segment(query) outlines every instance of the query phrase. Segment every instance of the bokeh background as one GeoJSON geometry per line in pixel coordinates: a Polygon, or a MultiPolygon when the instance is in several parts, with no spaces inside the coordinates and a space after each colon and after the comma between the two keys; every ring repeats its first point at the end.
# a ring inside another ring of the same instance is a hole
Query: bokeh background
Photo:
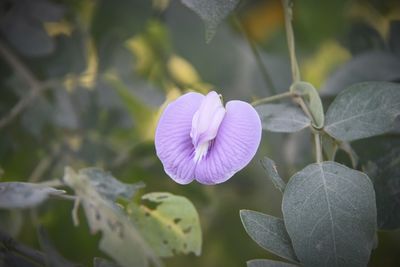
{"type": "MultiPolygon", "coordinates": [[[[239,219],[239,209],[251,209],[281,217],[281,195],[263,171],[260,160],[266,155],[275,160],[285,181],[297,170],[312,162],[314,157],[309,130],[294,134],[274,134],[264,132],[261,146],[253,161],[226,183],[215,186],[203,186],[197,183],[181,186],[169,179],[155,153],[153,141],[154,130],[159,114],[167,102],[190,90],[205,93],[212,89],[224,95],[224,100],[238,99],[250,102],[256,99],[289,89],[291,78],[282,8],[279,0],[242,0],[233,13],[219,27],[211,43],[205,43],[205,28],[200,18],[178,0],[0,0],[0,181],[24,181],[37,182],[61,177],[65,166],[76,168],[97,166],[109,171],[120,180],[131,183],[141,181],[147,183],[144,192],[166,191],[188,197],[198,209],[203,232],[202,256],[180,255],[165,261],[168,266],[216,267],[223,266],[245,266],[245,261],[256,258],[278,258],[262,249],[248,237],[239,219]],[[255,45],[273,83],[266,83],[250,45],[255,45]]],[[[302,79],[313,83],[324,97],[325,109],[334,95],[355,81],[372,80],[400,81],[400,15],[400,1],[358,0],[321,1],[317,0],[296,0],[294,4],[294,29],[302,79]],[[370,55],[365,64],[353,63],[366,54],[370,55]]],[[[94,256],[106,257],[97,247],[99,235],[91,235],[82,212],[80,227],[73,227],[71,216],[72,202],[52,199],[35,211],[0,210],[0,227],[20,242],[37,249],[36,225],[43,225],[60,254],[72,261],[90,267],[94,256]]],[[[379,247],[373,252],[370,266],[400,266],[400,232],[379,233],[379,247]]],[[[341,161],[346,163],[349,159],[342,155],[341,161]]],[[[364,148],[369,145],[360,142],[359,147],[364,148]]]]}

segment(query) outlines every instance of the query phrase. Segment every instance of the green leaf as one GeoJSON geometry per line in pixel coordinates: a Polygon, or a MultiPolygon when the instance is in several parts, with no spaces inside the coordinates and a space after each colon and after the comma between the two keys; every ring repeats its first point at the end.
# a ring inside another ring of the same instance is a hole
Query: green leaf
{"type": "Polygon", "coordinates": [[[119,197],[123,198],[127,200],[130,200],[138,190],[145,187],[145,185],[142,181],[134,184],[126,184],[121,182],[115,178],[109,173],[105,172],[98,168],[87,168],[79,170],[79,174],[88,177],[91,185],[96,191],[104,197],[111,200],[115,201],[119,197]]]}
{"type": "Polygon", "coordinates": [[[218,26],[222,21],[226,17],[233,11],[239,2],[239,0],[217,0],[219,1],[211,0],[204,0],[200,1],[196,0],[181,0],[181,2],[196,13],[203,21],[205,25],[206,30],[205,34],[205,38],[207,43],[211,41],[215,34],[218,26]]]}
{"type": "Polygon", "coordinates": [[[29,208],[34,207],[40,204],[45,200],[51,195],[60,195],[66,192],[62,190],[58,190],[54,188],[39,184],[19,182],[4,182],[0,184],[0,208],[12,209],[15,208],[29,208]]]}
{"type": "Polygon", "coordinates": [[[337,139],[341,140],[350,141],[373,136],[382,134],[391,131],[394,127],[395,121],[400,113],[400,84],[384,82],[366,82],[353,85],[338,95],[330,106],[327,112],[325,131],[337,139]]]}
{"type": "Polygon", "coordinates": [[[248,210],[241,210],[240,215],[243,225],[246,231],[253,240],[259,245],[263,248],[281,257],[289,260],[293,262],[298,262],[298,261],[292,246],[291,241],[287,233],[283,220],[269,215],[254,211],[248,210]]]}
{"type": "Polygon", "coordinates": [[[360,156],[360,160],[364,170],[372,180],[375,188],[377,209],[378,223],[378,228],[382,230],[392,230],[400,228],[400,140],[399,136],[381,136],[364,140],[360,140],[352,144],[358,155],[360,156]]]}
{"type": "Polygon", "coordinates": [[[313,123],[314,127],[318,128],[322,128],[324,125],[324,112],[322,104],[321,99],[318,92],[312,84],[305,82],[299,81],[301,82],[296,82],[290,87],[290,91],[295,94],[301,95],[305,101],[308,107],[313,119],[313,123]]]}
{"type": "Polygon", "coordinates": [[[329,78],[321,91],[325,95],[336,95],[344,89],[357,83],[368,81],[398,81],[400,78],[400,60],[396,55],[389,52],[379,51],[371,51],[373,52],[364,53],[355,57],[343,66],[329,78]]]}
{"type": "Polygon", "coordinates": [[[278,173],[275,162],[269,158],[265,156],[261,162],[263,167],[266,171],[269,177],[273,183],[275,187],[283,193],[285,188],[286,184],[283,180],[278,173]]]}
{"type": "Polygon", "coordinates": [[[91,233],[102,232],[102,236],[100,241],[99,248],[118,263],[122,267],[144,267],[149,266],[149,262],[158,267],[163,265],[155,253],[143,238],[140,233],[118,206],[113,202],[101,194],[91,183],[90,178],[85,172],[75,173],[72,169],[67,167],[65,172],[64,179],[65,183],[74,190],[81,201],[88,223],[91,233]]]}
{"type": "Polygon", "coordinates": [[[283,132],[287,133],[299,131],[309,126],[310,126],[310,119],[306,116],[302,110],[296,107],[285,104],[266,104],[257,106],[255,108],[261,118],[262,124],[263,129],[268,131],[275,132],[283,132]]]}
{"type": "Polygon", "coordinates": [[[305,266],[366,266],[374,243],[376,230],[376,216],[375,193],[371,182],[367,175],[337,163],[328,161],[309,165],[304,169],[293,176],[287,184],[283,198],[282,209],[286,228],[292,241],[295,252],[301,263],[305,266]]]}
{"type": "Polygon", "coordinates": [[[192,203],[187,198],[163,192],[164,193],[151,193],[147,194],[142,197],[144,204],[139,206],[134,203],[128,204],[128,213],[132,219],[159,256],[164,257],[168,257],[173,256],[178,253],[182,253],[187,254],[192,252],[197,256],[201,254],[201,248],[202,242],[201,229],[198,215],[196,210],[192,203]]]}
{"type": "Polygon", "coordinates": [[[284,262],[277,261],[264,259],[254,259],[256,260],[251,260],[247,262],[247,267],[295,267],[299,265],[296,265],[284,262]]]}

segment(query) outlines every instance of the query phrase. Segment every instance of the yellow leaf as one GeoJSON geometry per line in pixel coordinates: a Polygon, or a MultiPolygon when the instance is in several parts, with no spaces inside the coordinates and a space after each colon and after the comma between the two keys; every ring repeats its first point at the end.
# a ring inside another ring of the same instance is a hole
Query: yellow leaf
{"type": "Polygon", "coordinates": [[[351,56],[349,52],[335,41],[330,40],[323,43],[318,51],[304,62],[301,67],[302,67],[303,79],[313,84],[316,88],[320,88],[323,83],[331,72],[338,66],[347,61],[351,56]]]}
{"type": "Polygon", "coordinates": [[[188,85],[193,84],[199,82],[199,76],[197,72],[193,66],[187,61],[183,58],[176,55],[172,55],[169,59],[167,64],[168,70],[173,79],[177,82],[184,85],[188,85]]]}

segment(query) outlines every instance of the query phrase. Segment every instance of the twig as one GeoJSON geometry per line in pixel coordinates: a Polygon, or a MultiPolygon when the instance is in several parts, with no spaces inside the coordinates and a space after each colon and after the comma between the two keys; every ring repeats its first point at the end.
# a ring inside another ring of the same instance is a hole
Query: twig
{"type": "Polygon", "coordinates": [[[2,56],[22,79],[26,81],[26,82],[33,90],[37,90],[41,87],[40,83],[34,76],[16,56],[8,49],[4,43],[0,40],[0,53],[2,56]]]}
{"type": "Polygon", "coordinates": [[[78,212],[80,204],[80,199],[78,196],[75,200],[74,205],[72,211],[72,217],[74,226],[78,226],[79,224],[79,219],[78,212]]]}
{"type": "Polygon", "coordinates": [[[234,14],[233,17],[234,21],[238,28],[242,33],[247,41],[250,47],[258,65],[263,78],[268,90],[269,90],[271,95],[272,95],[276,94],[276,90],[274,86],[271,78],[265,65],[262,60],[261,56],[257,48],[255,43],[253,42],[245,29],[240,21],[240,20],[236,14],[234,14]]]}
{"type": "Polygon", "coordinates": [[[292,97],[295,96],[292,92],[289,91],[284,93],[279,94],[264,98],[257,100],[252,102],[251,105],[256,106],[258,105],[267,103],[277,101],[275,100],[280,100],[286,98],[292,97]]]}
{"type": "Polygon", "coordinates": [[[296,101],[300,106],[304,112],[309,118],[312,122],[314,122],[314,118],[309,109],[304,100],[301,96],[299,96],[295,99],[295,103],[296,101]]]}
{"type": "Polygon", "coordinates": [[[55,180],[50,180],[39,183],[37,184],[39,185],[51,187],[61,187],[66,185],[61,181],[63,180],[57,179],[53,179],[55,180]]]}
{"type": "Polygon", "coordinates": [[[295,46],[294,35],[292,25],[292,1],[290,0],[282,0],[283,10],[284,8],[285,20],[286,35],[287,37],[288,47],[290,56],[292,73],[293,82],[297,82],[300,81],[300,74],[295,52],[295,46]]]}

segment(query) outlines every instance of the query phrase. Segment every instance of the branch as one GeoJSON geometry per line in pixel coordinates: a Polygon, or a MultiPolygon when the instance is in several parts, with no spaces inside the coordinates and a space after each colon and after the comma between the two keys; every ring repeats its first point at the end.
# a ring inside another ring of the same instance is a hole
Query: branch
{"type": "Polygon", "coordinates": [[[8,49],[4,43],[0,39],[0,54],[8,63],[12,68],[17,75],[27,83],[32,90],[31,90],[27,96],[21,99],[17,103],[5,116],[0,119],[0,129],[4,127],[10,123],[14,119],[33,102],[36,98],[38,96],[46,90],[54,86],[58,85],[58,83],[54,81],[41,82],[37,80],[29,69],[8,49]]]}
{"type": "Polygon", "coordinates": [[[292,97],[296,96],[291,92],[289,91],[287,92],[275,95],[268,97],[253,101],[251,104],[252,106],[256,106],[258,105],[272,102],[286,98],[292,97]]]}

